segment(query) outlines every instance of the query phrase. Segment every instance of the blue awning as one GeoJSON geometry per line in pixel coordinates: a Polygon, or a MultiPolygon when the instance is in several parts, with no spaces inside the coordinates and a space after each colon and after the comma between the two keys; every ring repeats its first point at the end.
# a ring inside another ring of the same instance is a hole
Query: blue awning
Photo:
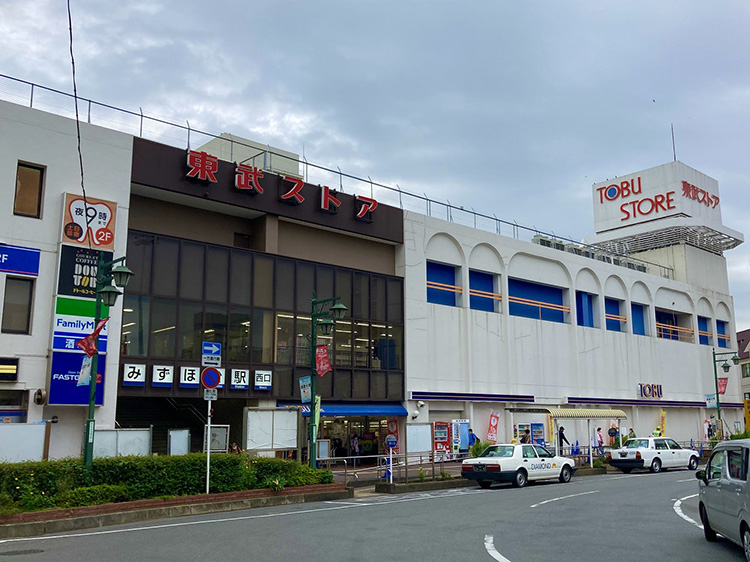
{"type": "MultiPolygon", "coordinates": [[[[321,406],[321,416],[325,417],[344,416],[380,416],[384,417],[395,416],[399,416],[404,417],[408,415],[407,410],[399,403],[366,402],[360,403],[328,402],[324,401],[321,406]]],[[[302,404],[298,402],[277,401],[277,407],[282,408],[301,408],[303,417],[310,417],[310,404],[302,404]]]]}

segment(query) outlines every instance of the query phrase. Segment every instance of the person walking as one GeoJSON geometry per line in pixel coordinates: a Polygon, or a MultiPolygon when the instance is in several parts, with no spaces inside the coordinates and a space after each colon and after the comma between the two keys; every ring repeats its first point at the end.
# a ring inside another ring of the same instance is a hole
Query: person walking
{"type": "Polygon", "coordinates": [[[601,431],[602,427],[598,427],[596,431],[592,437],[591,443],[592,449],[597,448],[600,455],[604,455],[603,442],[603,436],[601,431]]]}
{"type": "Polygon", "coordinates": [[[476,435],[471,428],[468,431],[468,441],[469,449],[471,449],[477,441],[477,437],[476,435]]]}
{"type": "Polygon", "coordinates": [[[558,431],[558,435],[559,451],[562,456],[563,452],[563,444],[566,443],[570,446],[570,442],[567,439],[564,433],[564,427],[562,426],[561,425],[558,431]]]}
{"type": "Polygon", "coordinates": [[[531,439],[530,430],[526,429],[520,439],[520,443],[526,444],[530,444],[531,443],[531,439]]]}
{"type": "Polygon", "coordinates": [[[631,438],[636,438],[636,435],[632,427],[630,428],[629,429],[628,436],[629,440],[631,438]]]}
{"type": "MultiPolygon", "coordinates": [[[[360,444],[358,436],[355,430],[352,429],[350,439],[350,452],[351,456],[356,457],[360,455],[360,444]]],[[[357,466],[358,460],[355,458],[352,461],[352,466],[357,466]]]]}

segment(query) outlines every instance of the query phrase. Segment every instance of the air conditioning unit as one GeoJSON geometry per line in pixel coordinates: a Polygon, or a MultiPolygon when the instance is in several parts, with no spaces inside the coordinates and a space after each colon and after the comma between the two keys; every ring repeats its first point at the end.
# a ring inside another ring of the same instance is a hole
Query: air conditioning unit
{"type": "Polygon", "coordinates": [[[565,250],[565,245],[561,241],[554,239],[548,238],[544,236],[539,235],[535,235],[532,239],[533,243],[546,247],[558,250],[565,250]]]}
{"type": "Polygon", "coordinates": [[[595,258],[596,260],[611,264],[613,263],[613,260],[611,256],[604,254],[596,254],[595,258]]]}
{"type": "Polygon", "coordinates": [[[637,263],[635,265],[635,269],[640,272],[645,273],[649,272],[648,271],[648,269],[646,265],[645,264],[637,263]]]}
{"type": "Polygon", "coordinates": [[[625,267],[627,264],[627,260],[623,258],[619,257],[613,257],[612,261],[613,265],[621,266],[625,267]]]}
{"type": "Polygon", "coordinates": [[[578,255],[583,255],[583,248],[577,245],[573,244],[572,244],[565,245],[565,251],[578,255]]]}

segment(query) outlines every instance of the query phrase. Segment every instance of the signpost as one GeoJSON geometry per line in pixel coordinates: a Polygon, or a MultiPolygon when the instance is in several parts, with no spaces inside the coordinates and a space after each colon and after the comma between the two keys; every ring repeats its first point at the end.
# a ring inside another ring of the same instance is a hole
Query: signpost
{"type": "MultiPolygon", "coordinates": [[[[201,373],[201,382],[204,387],[204,398],[207,402],[207,425],[208,445],[206,449],[207,458],[206,465],[206,494],[209,494],[210,470],[210,454],[211,450],[210,443],[211,432],[212,404],[212,400],[216,400],[218,396],[218,392],[216,388],[219,384],[221,380],[221,374],[215,366],[211,366],[203,369],[201,373]]],[[[204,362],[206,357],[207,342],[203,342],[204,362]]],[[[217,343],[218,347],[218,357],[220,365],[220,358],[221,346],[217,343]]]]}
{"type": "Polygon", "coordinates": [[[220,367],[221,363],[222,347],[221,343],[211,342],[202,342],[202,356],[201,367],[220,367]]]}
{"type": "Polygon", "coordinates": [[[393,482],[393,476],[392,459],[393,449],[398,446],[398,442],[397,437],[393,434],[389,434],[386,438],[386,444],[389,449],[389,483],[392,484],[393,482]]]}

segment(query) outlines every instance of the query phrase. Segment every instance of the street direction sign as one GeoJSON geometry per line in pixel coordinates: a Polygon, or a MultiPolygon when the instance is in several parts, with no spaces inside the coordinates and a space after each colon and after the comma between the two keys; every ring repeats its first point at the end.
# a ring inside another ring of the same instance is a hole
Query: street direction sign
{"type": "Polygon", "coordinates": [[[206,367],[221,367],[221,357],[222,347],[221,343],[213,342],[202,342],[202,357],[201,366],[206,367]]]}
{"type": "Polygon", "coordinates": [[[397,437],[393,434],[389,434],[386,438],[386,444],[388,448],[393,449],[397,447],[398,443],[397,437]]]}
{"type": "Polygon", "coordinates": [[[208,401],[217,400],[218,398],[218,390],[215,388],[205,388],[204,391],[204,400],[208,401]]]}
{"type": "Polygon", "coordinates": [[[212,367],[207,367],[202,370],[201,375],[201,381],[204,387],[208,389],[215,389],[219,384],[221,380],[221,374],[216,368],[212,367]]]}

